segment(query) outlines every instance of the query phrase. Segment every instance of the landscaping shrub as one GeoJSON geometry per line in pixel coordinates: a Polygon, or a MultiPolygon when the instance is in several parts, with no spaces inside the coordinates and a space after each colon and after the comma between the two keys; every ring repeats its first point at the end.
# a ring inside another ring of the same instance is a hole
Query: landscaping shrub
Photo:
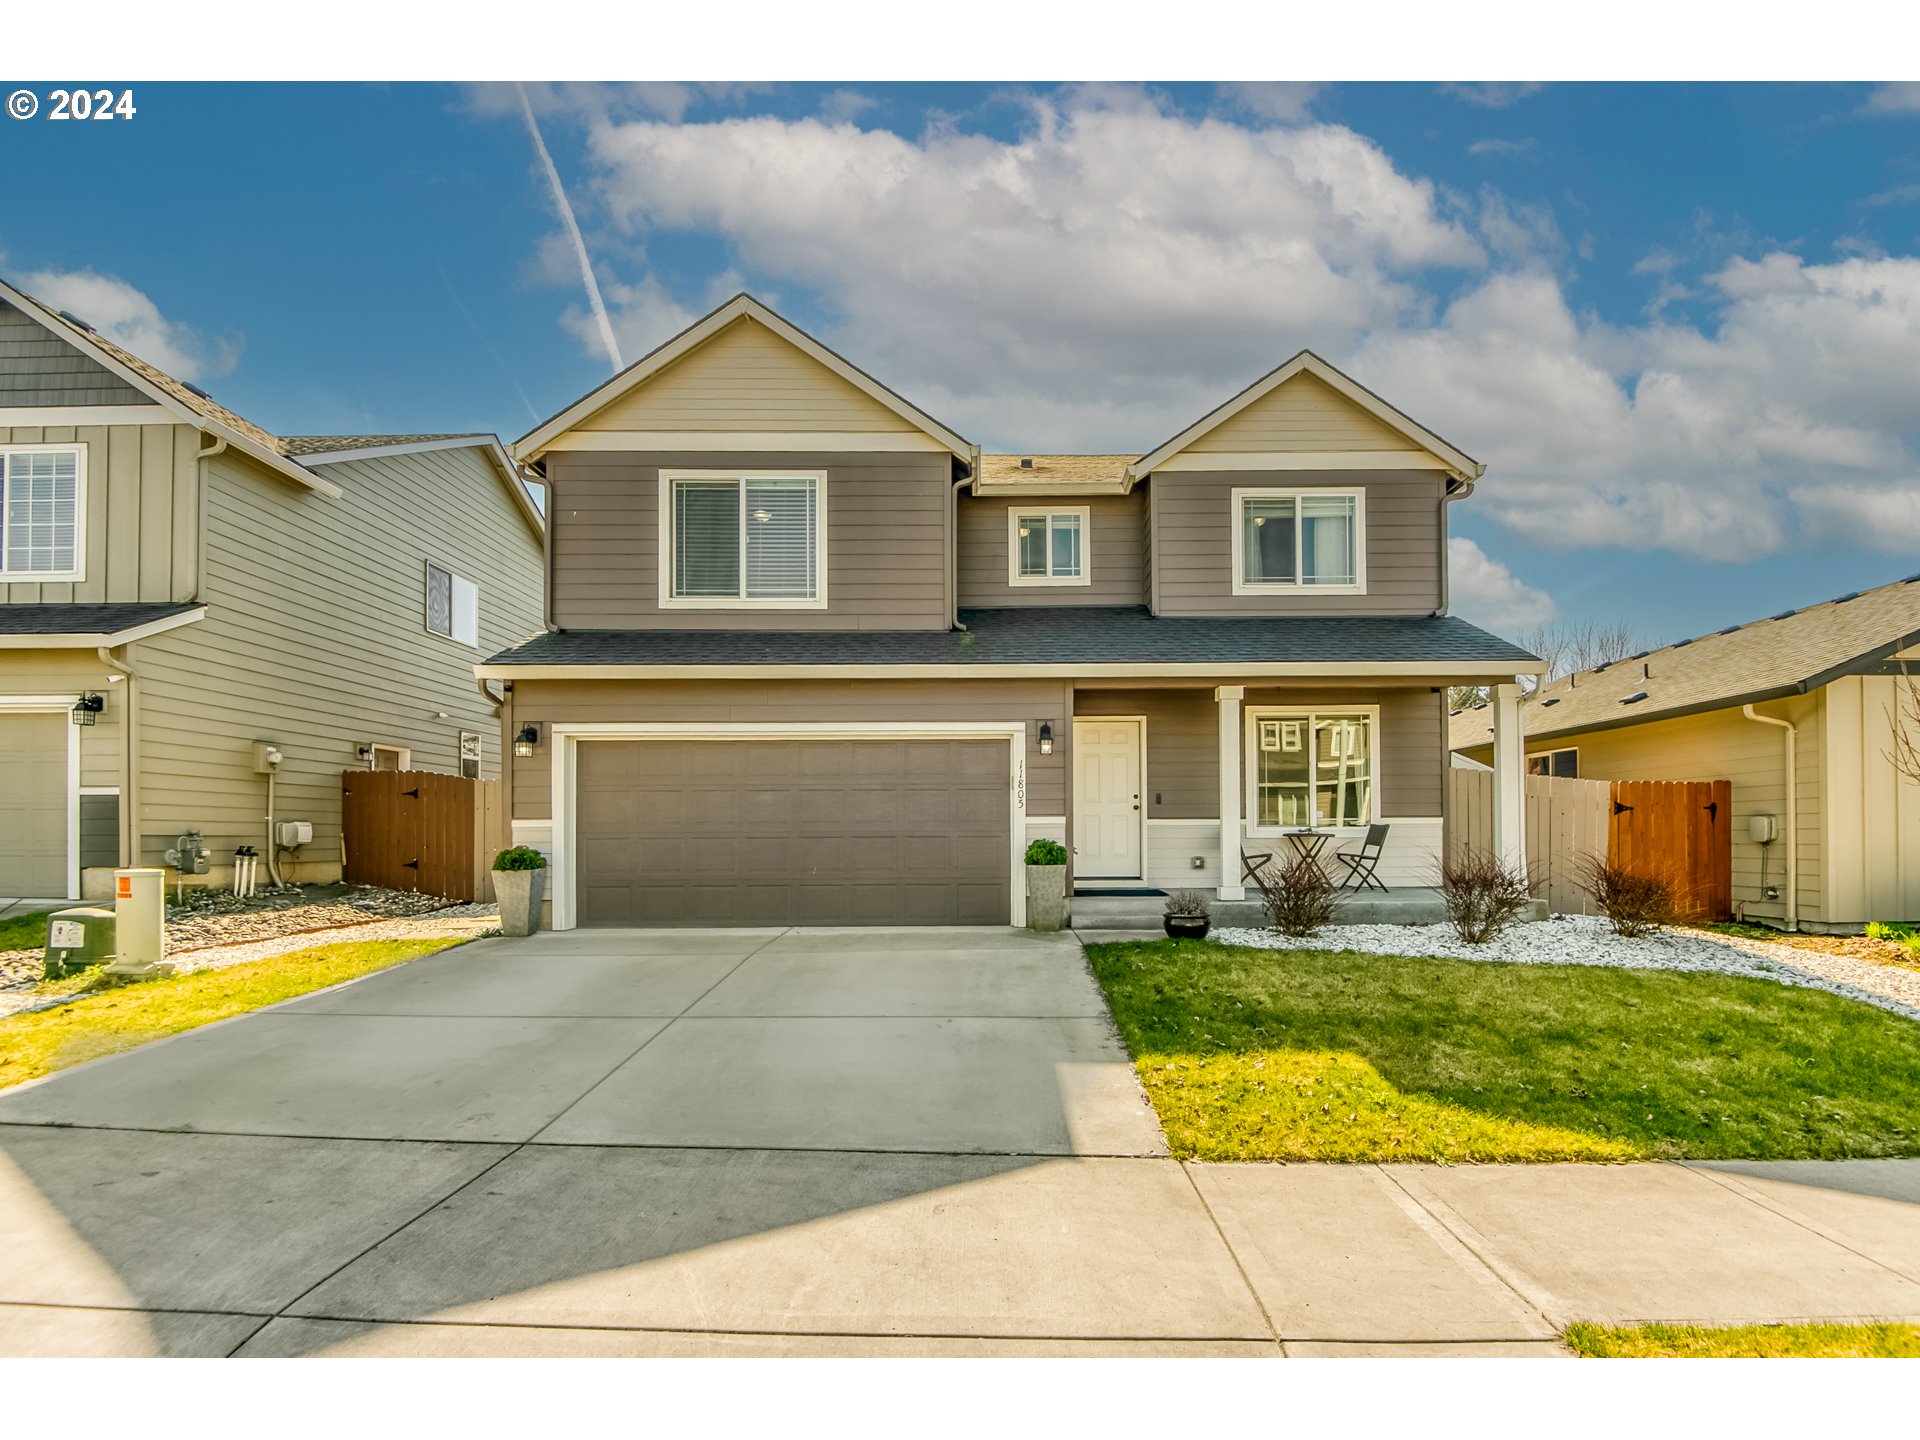
{"type": "Polygon", "coordinates": [[[1916,933],[1914,926],[1903,922],[1876,922],[1868,923],[1865,933],[1870,938],[1887,941],[1901,946],[1920,958],[1920,933],[1916,933]]]}
{"type": "Polygon", "coordinates": [[[1068,862],[1068,853],[1065,846],[1059,842],[1049,839],[1037,839],[1030,842],[1025,853],[1025,863],[1030,866],[1044,866],[1063,865],[1068,862]]]}
{"type": "Polygon", "coordinates": [[[524,846],[516,846],[497,852],[491,868],[496,871],[524,871],[546,869],[548,864],[546,857],[538,850],[524,846]]]}
{"type": "Polygon", "coordinates": [[[1517,920],[1532,901],[1530,879],[1525,869],[1508,865],[1490,853],[1473,852],[1442,860],[1438,868],[1438,887],[1450,922],[1463,944],[1485,945],[1517,920]]]}
{"type": "Polygon", "coordinates": [[[1639,936],[1674,920],[1680,908],[1675,886],[1671,878],[1633,871],[1602,856],[1589,855],[1580,864],[1579,883],[1590,894],[1617,934],[1628,938],[1639,936]]]}
{"type": "Polygon", "coordinates": [[[1211,899],[1205,892],[1191,889],[1170,891],[1164,906],[1164,913],[1169,916],[1203,918],[1210,915],[1211,899]]]}
{"type": "Polygon", "coordinates": [[[1335,919],[1335,886],[1318,864],[1302,856],[1282,865],[1268,864],[1253,872],[1253,879],[1260,892],[1270,926],[1284,935],[1297,938],[1310,938],[1335,919]]]}

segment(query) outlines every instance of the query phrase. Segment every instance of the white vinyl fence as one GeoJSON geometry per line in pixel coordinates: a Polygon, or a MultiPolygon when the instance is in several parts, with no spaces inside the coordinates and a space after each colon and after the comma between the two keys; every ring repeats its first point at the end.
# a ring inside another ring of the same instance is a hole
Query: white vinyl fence
{"type": "MultiPolygon", "coordinates": [[[[1598,913],[1580,882],[1582,857],[1608,855],[1612,787],[1604,781],[1529,775],[1524,778],[1527,858],[1535,895],[1546,899],[1551,913],[1580,914],[1598,913]]],[[[1490,770],[1457,769],[1450,770],[1449,853],[1456,857],[1471,852],[1491,852],[1493,845],[1494,776],[1490,770]]]]}

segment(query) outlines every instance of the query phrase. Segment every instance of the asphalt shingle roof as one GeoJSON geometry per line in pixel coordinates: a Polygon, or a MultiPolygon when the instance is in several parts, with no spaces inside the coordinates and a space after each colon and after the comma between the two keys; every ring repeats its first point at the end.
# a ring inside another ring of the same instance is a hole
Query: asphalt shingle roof
{"type": "Polygon", "coordinates": [[[1048,484],[1116,482],[1123,479],[1127,467],[1136,457],[1129,455],[1049,455],[1029,454],[983,454],[980,459],[978,480],[983,484],[1048,484]],[[1022,459],[1032,461],[1030,466],[1022,467],[1022,459]]]}
{"type": "MultiPolygon", "coordinates": [[[[1920,634],[1920,573],[1903,580],[1681,642],[1552,681],[1529,697],[1520,712],[1526,736],[1545,737],[1699,711],[1814,688],[1834,671],[1920,634]]],[[[1456,711],[1451,720],[1451,745],[1457,749],[1490,744],[1492,716],[1485,706],[1456,711]]]]}
{"type": "Polygon", "coordinates": [[[1154,617],[1143,607],[1049,607],[961,610],[965,631],[776,632],[653,630],[573,630],[543,634],[486,662],[505,665],[584,665],[941,664],[964,665],[1047,664],[1430,662],[1442,669],[1448,662],[1531,662],[1528,652],[1454,617],[1301,617],[1267,618],[1154,617]]]}
{"type": "Polygon", "coordinates": [[[477,441],[491,441],[492,436],[462,433],[441,434],[296,436],[281,437],[284,452],[293,457],[322,454],[339,451],[413,444],[444,440],[471,439],[477,441]]]}
{"type": "Polygon", "coordinates": [[[200,602],[166,603],[106,603],[17,604],[0,605],[0,635],[113,634],[199,608],[200,602]]]}

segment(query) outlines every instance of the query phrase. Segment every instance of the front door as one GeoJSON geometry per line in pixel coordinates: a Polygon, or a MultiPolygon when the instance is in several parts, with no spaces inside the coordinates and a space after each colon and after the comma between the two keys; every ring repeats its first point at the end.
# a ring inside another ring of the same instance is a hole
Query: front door
{"type": "Polygon", "coordinates": [[[1074,873],[1076,880],[1141,878],[1142,722],[1136,719],[1075,720],[1073,728],[1074,768],[1074,873]]]}

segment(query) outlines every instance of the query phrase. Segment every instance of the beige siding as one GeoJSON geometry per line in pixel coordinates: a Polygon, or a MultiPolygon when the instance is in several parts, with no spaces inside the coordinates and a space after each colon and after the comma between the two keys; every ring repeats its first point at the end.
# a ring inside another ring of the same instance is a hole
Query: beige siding
{"type": "Polygon", "coordinates": [[[547,455],[553,535],[552,621],[560,629],[639,628],[762,630],[945,629],[950,624],[946,556],[951,485],[948,456],[919,453],[781,454],[750,453],[634,453],[566,451],[547,455]],[[827,472],[827,609],[735,610],[659,609],[659,476],[661,468],[711,471],[793,469],[827,472]]]}
{"type": "MultiPolygon", "coordinates": [[[[517,681],[512,695],[512,724],[539,723],[545,736],[553,723],[706,721],[816,723],[843,721],[1025,721],[1029,732],[1026,809],[1030,815],[1063,815],[1068,744],[1063,738],[1071,708],[1065,685],[1051,680],[974,682],[822,680],[818,681],[517,681]],[[1051,721],[1058,739],[1053,756],[1041,756],[1037,747],[1038,724],[1051,721]]],[[[551,741],[532,759],[512,763],[512,818],[516,821],[551,819],[551,741]]]]}
{"type": "Polygon", "coordinates": [[[1283,452],[1413,451],[1420,448],[1405,436],[1348,401],[1316,377],[1300,373],[1185,447],[1188,451],[1208,453],[1283,452]]]}
{"type": "Polygon", "coordinates": [[[0,696],[55,696],[76,699],[85,691],[103,694],[107,704],[92,727],[81,728],[81,786],[111,788],[121,785],[120,758],[125,725],[125,686],[111,684],[109,677],[115,673],[90,650],[0,650],[0,696]]]}
{"type": "Polygon", "coordinates": [[[1150,486],[1159,614],[1175,615],[1216,614],[1427,614],[1442,605],[1441,557],[1444,545],[1444,477],[1431,470],[1335,471],[1160,472],[1150,486]],[[1365,491],[1365,594],[1317,593],[1310,589],[1236,597],[1232,592],[1232,490],[1248,488],[1318,488],[1365,491]]]}
{"type": "Polygon", "coordinates": [[[957,559],[959,602],[962,607],[993,607],[1059,605],[1145,605],[1145,492],[1137,491],[1127,496],[1051,497],[1024,503],[999,498],[965,497],[959,501],[957,559]],[[1011,513],[1083,506],[1089,510],[1085,553],[1089,562],[1089,584],[1082,586],[1016,586],[1009,584],[1008,518],[1011,513]]]}
{"type": "Polygon", "coordinates": [[[197,431],[188,425],[0,427],[0,444],[78,444],[86,449],[85,542],[84,579],[78,582],[0,583],[0,603],[155,602],[183,601],[194,597],[198,530],[197,431]]]}
{"type": "MultiPolygon", "coordinates": [[[[1210,688],[1075,691],[1075,716],[1138,715],[1146,717],[1148,820],[1217,819],[1219,814],[1218,707],[1210,688]]],[[[1245,706],[1380,706],[1379,763],[1379,812],[1385,818],[1438,817],[1442,812],[1446,759],[1441,721],[1442,696],[1428,689],[1338,690],[1248,688],[1245,706]]]]}
{"type": "Polygon", "coordinates": [[[1825,918],[1832,923],[1862,925],[1873,920],[1920,920],[1920,782],[1901,776],[1892,764],[1893,726],[1900,713],[1899,683],[1891,677],[1845,677],[1826,688],[1826,771],[1825,854],[1827,858],[1825,918]]]}
{"type": "Polygon", "coordinates": [[[643,384],[623,394],[573,428],[584,431],[682,432],[687,431],[811,431],[922,434],[913,424],[753,320],[742,318],[643,384]]]}
{"type": "MultiPolygon", "coordinates": [[[[1734,902],[1751,918],[1778,920],[1784,918],[1785,837],[1766,854],[1767,883],[1781,887],[1783,899],[1766,901],[1761,888],[1762,847],[1748,839],[1748,820],[1753,814],[1772,813],[1786,823],[1784,731],[1748,720],[1735,708],[1555,740],[1528,741],[1529,755],[1565,748],[1577,748],[1579,777],[1594,780],[1731,780],[1733,789],[1732,865],[1734,902]]],[[[1817,695],[1759,705],[1760,713],[1788,720],[1797,726],[1798,857],[1800,913],[1805,921],[1826,922],[1822,859],[1826,825],[1822,813],[1822,763],[1825,750],[1823,696],[1817,695]]],[[[1490,764],[1490,745],[1462,752],[1490,764]]]]}
{"type": "Polygon", "coordinates": [[[183,829],[200,828],[220,864],[238,843],[261,843],[266,781],[251,770],[251,742],[276,740],[286,757],[275,786],[277,818],[312,820],[316,831],[295,878],[330,879],[340,868],[340,773],[357,766],[356,741],[410,747],[414,768],[456,773],[461,730],[483,735],[484,775],[498,774],[501,724],[474,686],[474,663],[540,630],[539,544],[486,459],[478,450],[444,450],[326,467],[326,476],[347,492],[337,501],[303,491],[230,453],[209,463],[205,621],[132,646],[141,677],[139,827],[148,862],[183,829]],[[431,558],[480,588],[480,647],[476,649],[425,632],[424,565],[431,558]]]}

